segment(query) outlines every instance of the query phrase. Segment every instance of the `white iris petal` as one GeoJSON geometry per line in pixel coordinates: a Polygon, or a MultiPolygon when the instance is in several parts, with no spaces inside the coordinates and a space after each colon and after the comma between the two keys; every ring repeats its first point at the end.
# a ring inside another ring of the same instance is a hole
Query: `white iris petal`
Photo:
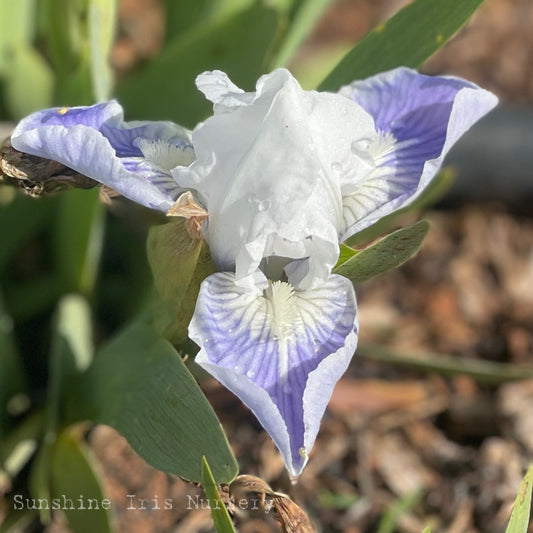
{"type": "Polygon", "coordinates": [[[293,271],[292,282],[298,288],[308,288],[326,280],[337,260],[339,227],[343,226],[342,183],[336,170],[337,166],[351,170],[348,180],[367,172],[368,164],[351,151],[351,144],[357,139],[376,136],[372,118],[363,108],[341,95],[304,91],[288,71],[280,69],[259,79],[256,93],[246,93],[236,87],[220,72],[202,74],[197,81],[198,86],[215,104],[215,114],[193,130],[192,138],[197,158],[188,168],[175,168],[173,174],[180,185],[197,189],[210,216],[206,236],[214,260],[219,270],[235,271],[237,280],[243,279],[255,272],[265,257],[275,256],[307,261],[305,265],[293,271]]]}

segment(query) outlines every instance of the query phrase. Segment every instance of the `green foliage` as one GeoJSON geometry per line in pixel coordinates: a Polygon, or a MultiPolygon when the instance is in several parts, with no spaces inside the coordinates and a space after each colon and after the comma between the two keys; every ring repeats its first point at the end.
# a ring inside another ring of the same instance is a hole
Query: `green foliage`
{"type": "Polygon", "coordinates": [[[532,498],[533,478],[533,465],[531,465],[526,473],[520,486],[519,491],[514,503],[512,512],[508,526],[506,529],[506,533],[527,533],[530,523],[530,515],[532,498]]]}
{"type": "Polygon", "coordinates": [[[331,509],[342,510],[346,510],[352,507],[360,498],[360,496],[351,492],[343,492],[337,493],[327,489],[322,489],[319,493],[319,500],[322,507],[331,509]]]}
{"type": "Polygon", "coordinates": [[[54,201],[48,201],[36,202],[31,199],[16,195],[14,199],[4,205],[0,205],[0,228],[2,228],[1,236],[0,257],[0,273],[5,270],[8,262],[20,249],[24,245],[44,227],[49,223],[53,216],[54,205],[54,201]]]}
{"type": "Polygon", "coordinates": [[[72,105],[90,104],[97,100],[110,99],[113,85],[113,76],[108,58],[113,42],[116,23],[116,0],[21,0],[16,2],[0,0],[0,77],[4,85],[5,105],[12,118],[18,119],[36,110],[50,106],[53,102],[72,105]]]}
{"type": "Polygon", "coordinates": [[[422,220],[411,226],[395,231],[377,242],[361,250],[356,251],[342,245],[340,260],[333,272],[342,275],[348,278],[355,284],[361,283],[400,266],[416,254],[429,230],[429,222],[422,220]]]}
{"type": "MultiPolygon", "coordinates": [[[[43,441],[32,466],[30,481],[30,488],[35,498],[43,498],[48,499],[52,498],[51,477],[53,468],[52,463],[58,430],[62,422],[63,416],[62,408],[65,402],[64,394],[76,375],[87,368],[92,358],[92,331],[89,307],[83,297],[76,295],[71,295],[63,298],[59,304],[54,335],[49,363],[49,378],[45,413],[43,441]]],[[[42,521],[47,524],[51,519],[50,510],[42,508],[40,512],[42,521]]]]}
{"type": "Polygon", "coordinates": [[[221,427],[209,403],[173,347],[159,336],[145,318],[132,324],[97,353],[93,363],[81,378],[69,401],[71,420],[90,420],[112,426],[128,439],[131,446],[150,464],[156,468],[196,482],[202,482],[202,456],[206,456],[212,466],[215,479],[219,482],[230,482],[237,474],[237,465],[221,427]]]}
{"type": "Polygon", "coordinates": [[[339,62],[351,48],[350,44],[343,42],[326,45],[318,49],[311,54],[298,58],[298,61],[291,65],[291,71],[304,90],[311,90],[315,89],[331,70],[333,66],[339,62]]]}
{"type": "Polygon", "coordinates": [[[340,247],[339,257],[336,264],[335,268],[339,267],[352,258],[361,251],[348,246],[344,244],[341,244],[340,247]]]}
{"type": "Polygon", "coordinates": [[[48,50],[57,78],[55,101],[63,105],[77,105],[88,104],[110,98],[113,86],[113,76],[109,62],[109,56],[115,33],[117,5],[116,0],[43,0],[43,22],[42,27],[48,50]]]}
{"type": "MultiPolygon", "coordinates": [[[[52,452],[52,448],[55,441],[55,433],[45,432],[45,437],[41,442],[36,454],[31,465],[29,480],[29,491],[33,498],[51,501],[50,473],[52,452]]],[[[51,521],[51,510],[44,505],[38,510],[40,521],[44,524],[49,524],[51,521]]]]}
{"type": "Polygon", "coordinates": [[[34,522],[36,515],[36,511],[27,509],[29,510],[12,511],[8,513],[0,526],[0,533],[18,533],[26,531],[31,527],[32,522],[34,522]]]}
{"type": "Polygon", "coordinates": [[[41,30],[47,45],[47,51],[56,75],[54,102],[60,105],[80,105],[92,103],[88,62],[88,51],[85,38],[86,34],[86,25],[84,18],[86,0],[41,0],[42,17],[41,30]]]}
{"type": "Polygon", "coordinates": [[[111,97],[114,83],[114,75],[109,61],[109,57],[114,40],[115,35],[117,12],[118,9],[116,0],[88,0],[88,26],[87,37],[89,49],[89,66],[93,93],[95,101],[102,101],[107,100],[111,97]]]}
{"type": "Polygon", "coordinates": [[[177,218],[163,225],[153,226],[150,230],[147,243],[148,257],[159,299],[156,308],[156,325],[158,330],[175,345],[179,346],[187,341],[187,328],[193,313],[200,285],[203,279],[215,271],[208,248],[204,241],[199,239],[192,239],[187,232],[185,227],[186,221],[182,218],[177,218]]]}
{"type": "Polygon", "coordinates": [[[77,291],[90,296],[94,287],[100,259],[104,233],[104,207],[98,198],[98,188],[88,190],[71,190],[60,197],[58,209],[55,220],[56,226],[54,234],[55,238],[55,246],[56,272],[60,275],[65,292],[77,291]]]}
{"type": "Polygon", "coordinates": [[[9,110],[13,118],[21,118],[27,114],[40,108],[50,105],[53,85],[53,74],[41,55],[31,46],[35,35],[35,14],[37,6],[35,0],[22,0],[15,2],[8,0],[0,0],[0,79],[4,82],[5,105],[9,110]]]}
{"type": "Polygon", "coordinates": [[[56,431],[61,417],[60,409],[64,402],[63,394],[76,375],[86,370],[93,358],[93,350],[91,312],[89,305],[82,296],[74,294],[65,296],[60,301],[56,321],[55,334],[52,340],[49,374],[47,426],[50,431],[56,431]]]}
{"type": "Polygon", "coordinates": [[[89,191],[79,190],[70,191],[58,197],[40,200],[19,197],[0,210],[0,224],[9,231],[3,231],[0,252],[0,271],[5,272],[10,282],[6,283],[5,299],[14,318],[23,319],[52,308],[62,294],[77,291],[90,297],[96,280],[103,241],[104,217],[104,208],[98,199],[98,190],[89,191]],[[33,262],[23,268],[28,271],[27,277],[21,279],[13,273],[14,267],[9,261],[16,261],[16,254],[31,249],[34,256],[43,257],[43,263],[36,271],[28,270],[34,267],[33,262]],[[53,248],[45,254],[46,245],[50,242],[54,244],[53,248]]]}
{"type": "Polygon", "coordinates": [[[280,46],[275,55],[275,59],[272,63],[272,68],[282,67],[286,67],[291,58],[300,45],[313,27],[324,10],[331,2],[331,0],[296,0],[291,3],[291,7],[285,21],[286,25],[286,30],[280,46]]]}
{"type": "Polygon", "coordinates": [[[30,44],[34,36],[34,14],[36,6],[36,0],[18,0],[16,3],[11,0],[0,0],[0,73],[3,73],[6,66],[4,62],[12,49],[21,44],[26,45],[30,44]]]}
{"type": "Polygon", "coordinates": [[[452,37],[467,21],[484,0],[415,0],[385,23],[375,28],[352,49],[339,63],[320,85],[319,90],[337,90],[343,85],[402,65],[417,68],[452,37]]]}
{"type": "Polygon", "coordinates": [[[15,478],[32,456],[36,449],[44,426],[44,411],[37,411],[26,417],[4,438],[0,439],[0,479],[6,476],[9,478],[15,478]]]}
{"type": "Polygon", "coordinates": [[[86,509],[91,505],[90,510],[78,509],[72,509],[66,504],[64,512],[71,530],[76,533],[111,533],[112,529],[109,509],[111,502],[105,498],[100,482],[95,471],[89,451],[80,439],[71,431],[63,431],[58,437],[52,449],[50,460],[51,497],[61,501],[65,498],[71,499],[77,507],[81,496],[86,509]],[[96,501],[89,502],[90,498],[96,501]]]}
{"type": "Polygon", "coordinates": [[[220,497],[218,490],[209,465],[205,457],[202,457],[202,482],[209,504],[215,527],[217,533],[235,533],[232,521],[226,508],[220,497]]]}
{"type": "Polygon", "coordinates": [[[393,533],[396,531],[396,527],[401,516],[413,509],[422,499],[423,493],[419,491],[415,491],[404,496],[393,502],[386,510],[378,526],[377,533],[393,533]]]}
{"type": "Polygon", "coordinates": [[[196,28],[202,25],[210,25],[214,22],[219,21],[223,21],[248,8],[253,4],[255,0],[225,0],[221,2],[220,0],[196,0],[193,2],[185,2],[173,0],[166,0],[165,4],[166,10],[166,36],[167,42],[190,31],[192,28],[196,28]]]}
{"type": "Polygon", "coordinates": [[[84,38],[85,30],[83,20],[83,16],[86,0],[41,0],[41,30],[47,42],[47,52],[56,72],[59,82],[68,82],[68,77],[76,72],[79,67],[80,58],[84,55],[84,38]]]}
{"type": "Polygon", "coordinates": [[[14,119],[19,119],[34,111],[50,106],[53,95],[53,73],[41,55],[32,48],[24,44],[20,44],[12,50],[5,62],[6,72],[4,77],[5,86],[6,103],[14,119]],[[34,89],[38,87],[38,92],[34,89]]]}
{"type": "Polygon", "coordinates": [[[26,391],[27,386],[23,367],[15,342],[13,335],[13,321],[4,308],[1,293],[0,296],[0,345],[1,349],[0,354],[0,442],[2,442],[5,434],[10,426],[9,402],[16,394],[20,394],[26,391]]]}
{"type": "Polygon", "coordinates": [[[245,88],[250,88],[264,71],[269,48],[278,28],[278,16],[274,10],[257,4],[227,19],[197,26],[182,36],[178,36],[169,43],[159,56],[138,73],[130,76],[118,86],[118,96],[123,105],[138,118],[173,120],[191,128],[200,120],[207,116],[212,106],[195,87],[194,80],[199,73],[206,70],[218,69],[227,72],[235,83],[245,88]]]}

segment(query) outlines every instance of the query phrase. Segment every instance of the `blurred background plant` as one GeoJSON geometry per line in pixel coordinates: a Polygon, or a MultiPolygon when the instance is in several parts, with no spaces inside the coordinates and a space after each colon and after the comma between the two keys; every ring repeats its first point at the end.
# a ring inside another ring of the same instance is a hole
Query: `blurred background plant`
{"type": "MultiPolygon", "coordinates": [[[[213,526],[207,509],[187,509],[187,496],[198,494],[196,487],[168,473],[211,486],[200,458],[206,455],[216,483],[229,483],[238,472],[234,452],[242,469],[288,492],[308,509],[319,530],[349,533],[372,531],[420,531],[428,523],[434,531],[503,531],[522,476],[533,455],[531,426],[533,323],[533,221],[522,212],[532,197],[530,113],[520,110],[496,114],[468,136],[450,160],[457,163],[458,183],[474,183],[468,188],[452,188],[453,210],[432,213],[433,230],[418,260],[362,288],[359,295],[363,337],[357,360],[336,390],[313,459],[297,487],[291,488],[272,446],[245,408],[211,380],[202,381],[202,392],[187,370],[198,371],[172,348],[148,327],[145,310],[153,305],[152,276],[145,251],[149,226],[162,222],[158,216],[118,199],[105,207],[97,190],[72,190],[36,200],[0,185],[0,532],[15,531],[209,531],[213,526]],[[111,498],[113,509],[52,513],[47,509],[14,510],[14,495],[30,498],[111,498]],[[146,508],[129,509],[128,493],[150,500],[146,508]],[[470,202],[505,197],[515,213],[500,205],[470,202]],[[204,393],[212,402],[232,445],[232,452],[204,393]],[[172,509],[158,509],[154,498],[173,501],[172,509]],[[502,171],[513,169],[502,190],[502,171]],[[130,444],[150,465],[168,474],[152,469],[130,449],[130,444]]],[[[384,25],[407,1],[256,0],[0,0],[0,115],[3,137],[10,135],[10,124],[35,110],[56,105],[82,105],[117,96],[130,119],[171,120],[192,128],[211,108],[194,86],[194,76],[206,69],[224,69],[236,84],[251,90],[260,74],[288,64],[304,87],[336,90],[341,84],[402,64],[417,67],[445,44],[483,1],[479,0],[418,0],[384,25]],[[375,25],[375,30],[353,47],[375,25]]],[[[533,11],[527,1],[487,0],[473,25],[424,67],[429,72],[453,71],[513,100],[530,103],[533,98],[532,39],[515,42],[533,23],[533,11]]],[[[401,225],[413,223],[421,212],[443,196],[454,177],[445,171],[430,194],[410,211],[381,223],[350,243],[358,247],[401,225]]],[[[241,531],[279,531],[272,516],[239,513],[241,531]]],[[[530,494],[523,488],[521,523],[516,531],[526,531],[530,494]]],[[[160,226],[151,232],[152,255],[169,230],[160,226]]],[[[173,267],[186,270],[188,257],[183,255],[173,267]]]]}

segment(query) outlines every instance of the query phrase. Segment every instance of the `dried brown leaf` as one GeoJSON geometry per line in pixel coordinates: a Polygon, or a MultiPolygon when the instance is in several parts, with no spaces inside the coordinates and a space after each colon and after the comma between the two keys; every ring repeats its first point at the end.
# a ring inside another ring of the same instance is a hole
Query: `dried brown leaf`
{"type": "Polygon", "coordinates": [[[100,185],[96,181],[76,172],[58,162],[17,151],[12,146],[8,138],[0,149],[0,181],[18,187],[25,193],[33,197],[38,197],[55,193],[72,188],[88,189],[100,185]]]}
{"type": "Polygon", "coordinates": [[[388,487],[398,496],[406,496],[419,491],[427,491],[438,486],[441,481],[439,474],[424,464],[419,455],[405,440],[398,432],[382,435],[374,451],[374,458],[377,469],[388,487]]]}
{"type": "Polygon", "coordinates": [[[314,533],[315,530],[308,517],[301,507],[296,504],[288,497],[284,495],[278,495],[273,498],[273,502],[283,529],[284,533],[314,533]]]}
{"type": "Polygon", "coordinates": [[[286,495],[282,493],[273,491],[269,485],[263,480],[255,476],[247,475],[240,475],[230,484],[229,489],[231,497],[235,500],[239,500],[250,493],[257,494],[260,498],[263,508],[268,511],[273,504],[284,533],[314,533],[315,530],[304,510],[295,503],[286,495]]]}
{"type": "Polygon", "coordinates": [[[198,204],[196,202],[191,192],[187,191],[179,196],[176,201],[167,212],[167,216],[180,217],[187,219],[185,226],[188,233],[192,239],[199,240],[202,238],[202,234],[201,227],[203,223],[208,217],[208,212],[198,204]]]}

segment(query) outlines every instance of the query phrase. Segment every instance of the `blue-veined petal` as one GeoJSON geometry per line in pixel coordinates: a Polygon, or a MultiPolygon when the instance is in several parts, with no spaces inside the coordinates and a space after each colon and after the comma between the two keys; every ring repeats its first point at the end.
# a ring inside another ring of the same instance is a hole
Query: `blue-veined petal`
{"type": "Polygon", "coordinates": [[[122,107],[115,101],[85,107],[55,108],[39,111],[28,116],[18,124],[11,138],[12,145],[17,150],[57,161],[78,172],[106,185],[134,201],[149,207],[167,211],[181,191],[169,171],[173,166],[189,164],[194,159],[188,131],[170,122],[124,122],[122,107]]]}
{"type": "Polygon", "coordinates": [[[291,475],[298,476],[307,462],[307,456],[315,440],[321,419],[335,384],[347,367],[357,344],[357,325],[355,296],[352,284],[341,276],[333,275],[320,287],[310,290],[296,290],[288,283],[268,281],[261,272],[251,275],[247,288],[236,284],[233,273],[219,273],[209,276],[202,284],[194,315],[189,328],[189,336],[202,348],[195,361],[234,393],[250,408],[273,439],[281,453],[291,475]]]}
{"type": "Polygon", "coordinates": [[[497,96],[457,77],[434,77],[420,74],[413,70],[405,68],[398,68],[361,81],[357,81],[341,89],[340,93],[362,106],[374,118],[377,134],[353,145],[353,150],[376,167],[362,180],[343,181],[344,227],[341,235],[343,239],[361,230],[394,211],[409,204],[420,194],[437,172],[444,157],[460,136],[497,104],[497,96]]]}

